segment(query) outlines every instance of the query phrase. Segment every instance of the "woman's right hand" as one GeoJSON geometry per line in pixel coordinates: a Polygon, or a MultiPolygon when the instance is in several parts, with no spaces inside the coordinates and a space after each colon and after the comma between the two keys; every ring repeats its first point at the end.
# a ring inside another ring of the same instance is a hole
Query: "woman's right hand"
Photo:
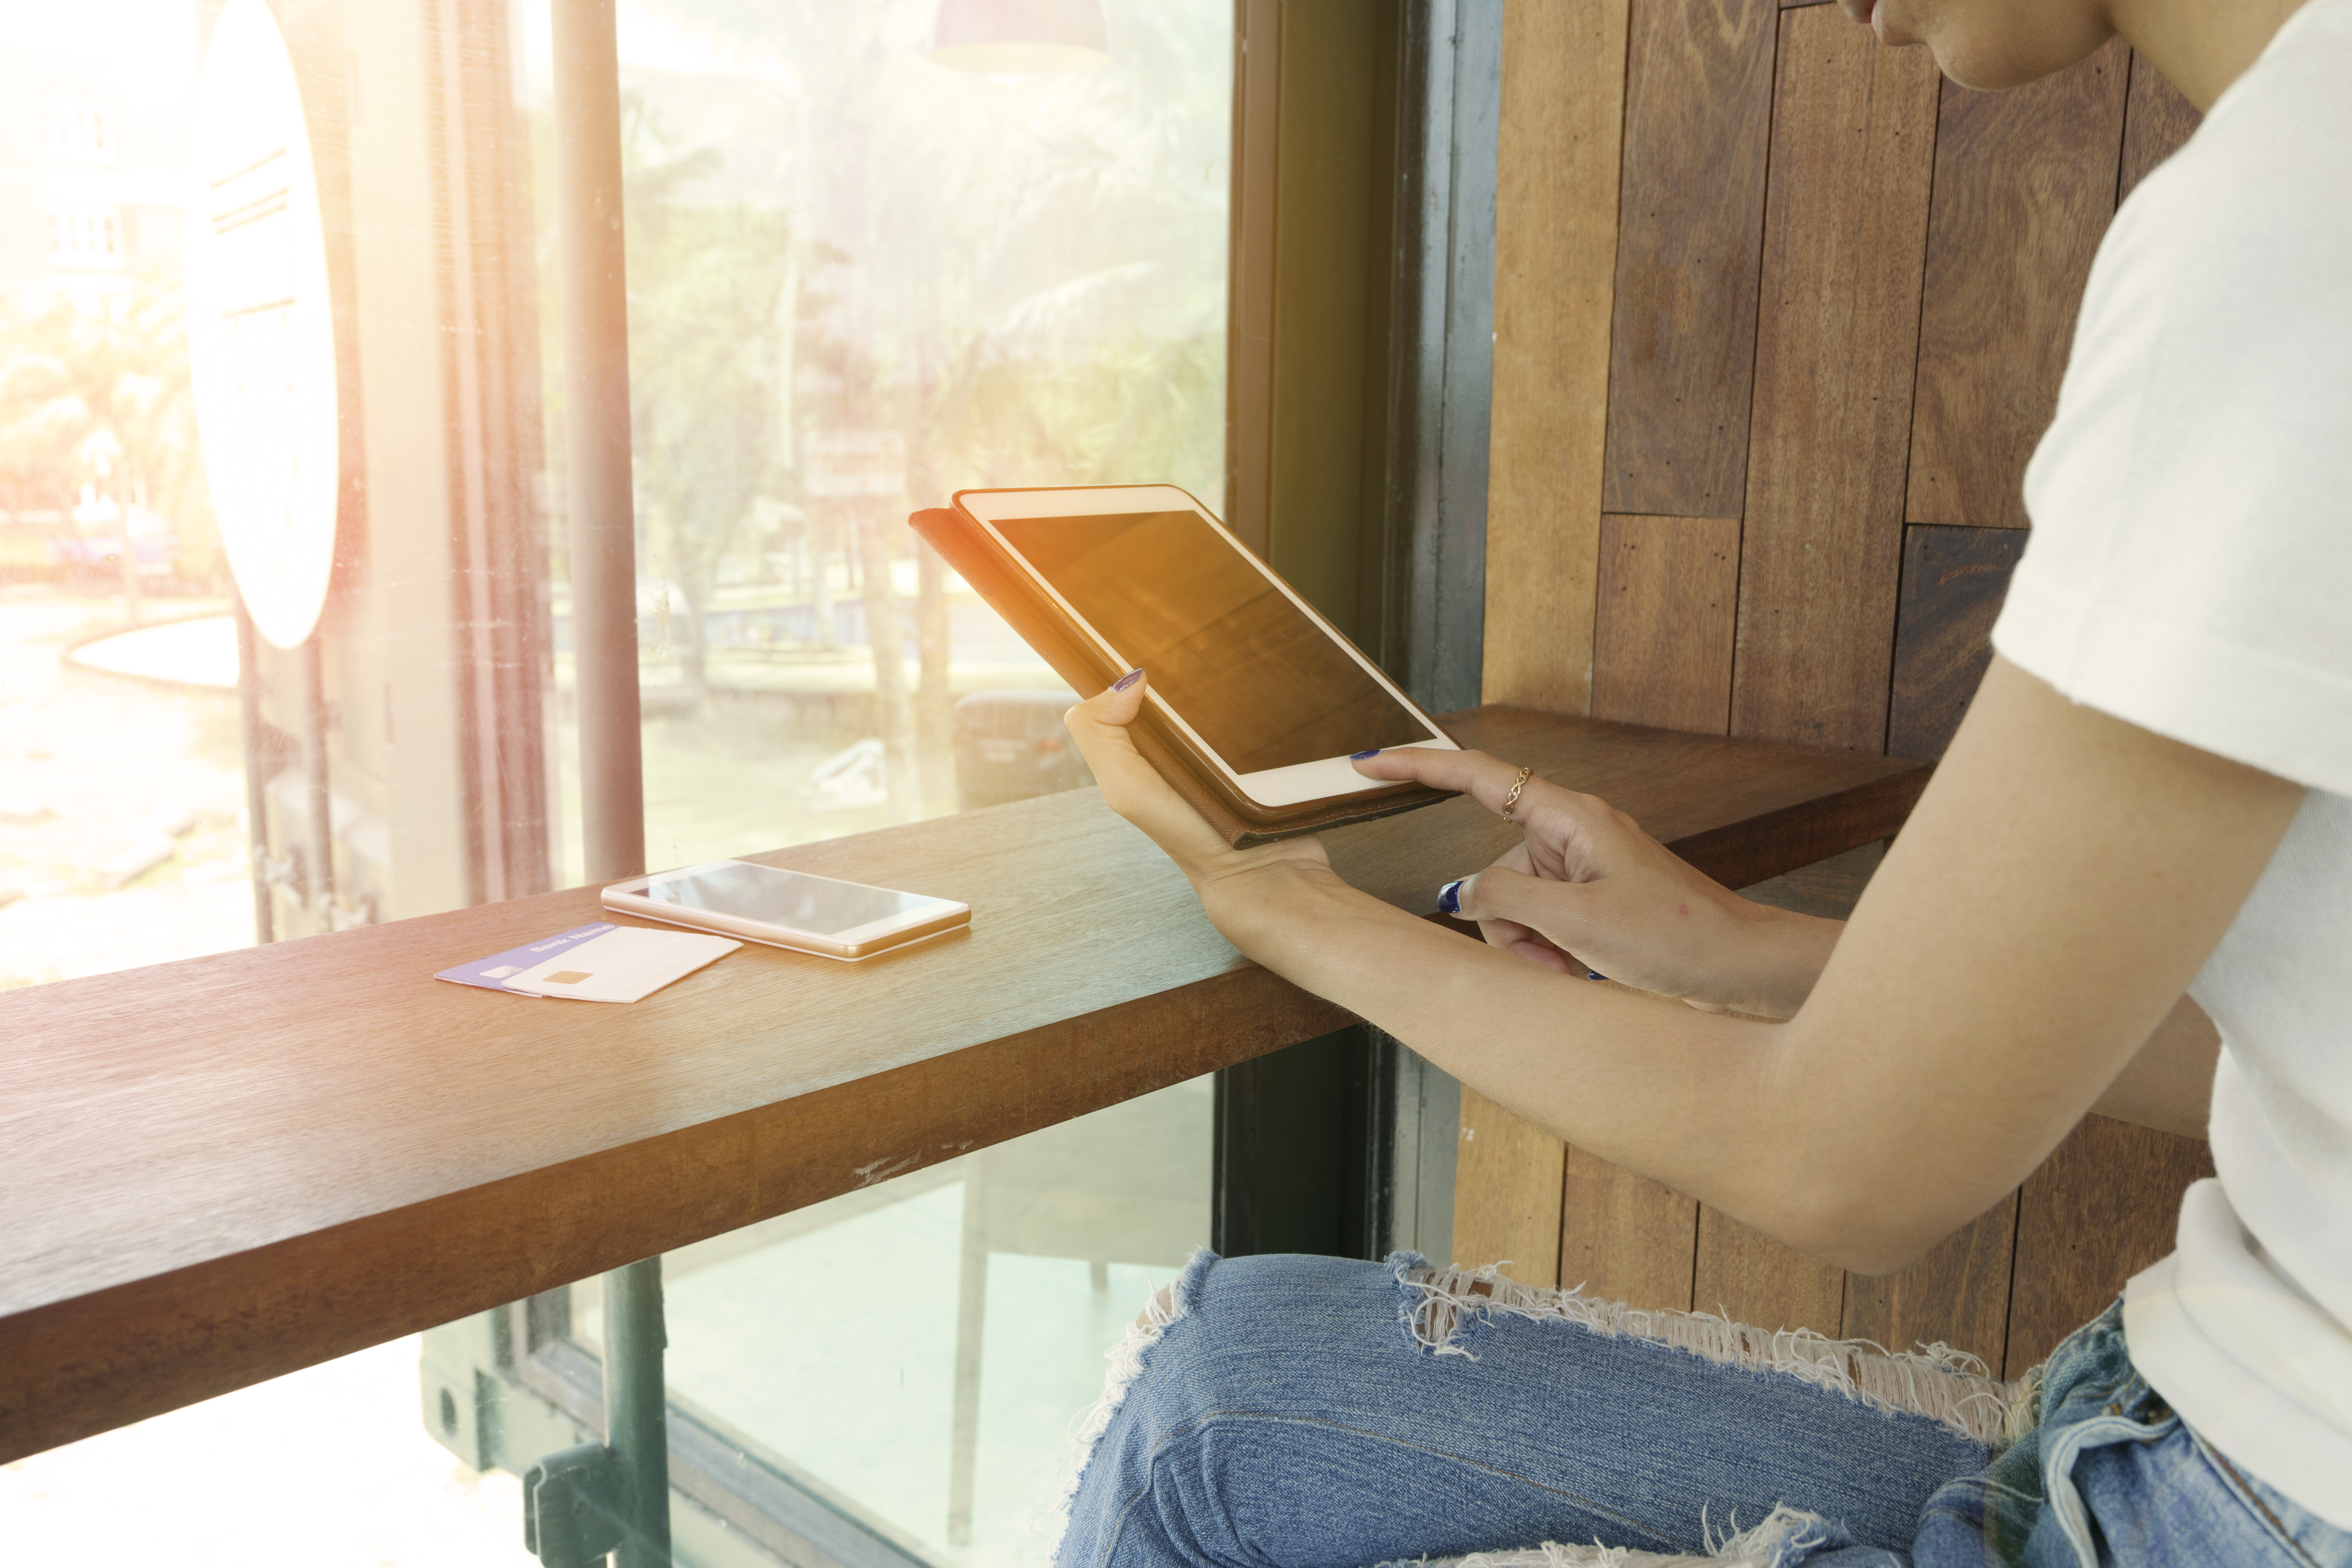
{"type": "MultiPolygon", "coordinates": [[[[1839,923],[1787,913],[1741,898],[1679,858],[1605,800],[1529,777],[1508,818],[1524,832],[1522,842],[1492,865],[1452,885],[1457,917],[1475,921],[1488,943],[1544,966],[1579,974],[1591,973],[1706,1009],[1787,1017],[1809,992],[1836,940],[1839,923]]],[[[1356,763],[1368,776],[1412,780],[1468,794],[1499,815],[1519,770],[1481,752],[1400,747],[1356,763]]]]}

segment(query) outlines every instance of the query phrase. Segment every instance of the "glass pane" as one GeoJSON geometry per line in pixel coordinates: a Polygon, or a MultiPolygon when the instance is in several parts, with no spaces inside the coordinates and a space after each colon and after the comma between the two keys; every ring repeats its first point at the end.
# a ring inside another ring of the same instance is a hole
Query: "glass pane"
{"type": "Polygon", "coordinates": [[[242,947],[253,941],[236,645],[205,478],[198,458],[180,291],[180,198],[197,60],[196,7],[181,3],[6,7],[0,17],[0,989],[242,947]]]}
{"type": "Polygon", "coordinates": [[[522,1542],[520,1484],[512,1474],[475,1471],[431,1436],[418,1412],[419,1339],[413,1335],[0,1467],[0,1521],[5,1521],[8,1562],[55,1564],[172,1563],[177,1568],[536,1568],[522,1542]]]}
{"type": "MultiPolygon", "coordinates": [[[[1052,672],[911,535],[907,513],[967,487],[1172,481],[1222,505],[1231,7],[1215,0],[1108,5],[1108,59],[1087,70],[980,74],[928,58],[935,4],[641,0],[620,10],[648,858],[660,868],[860,830],[1085,783],[1057,721],[1070,697],[1052,672]]],[[[554,245],[547,125],[551,50],[544,10],[528,10],[542,252],[554,245]]],[[[544,354],[549,453],[562,451],[560,352],[551,336],[544,354]]],[[[554,609],[559,650],[567,646],[569,608],[559,526],[554,609]]],[[[576,798],[565,793],[566,879],[577,879],[576,798]]],[[[547,481],[560,513],[564,480],[557,460],[547,481]]]]}
{"type": "MultiPolygon", "coordinates": [[[[1212,1079],[1203,1078],[668,1255],[664,1258],[671,1399],[783,1472],[809,1477],[848,1510],[931,1557],[973,1566],[1035,1560],[1049,1542],[1053,1511],[1067,1478],[1072,1423],[1101,1393],[1106,1351],[1123,1334],[1150,1289],[1171,1278],[1209,1235],[1212,1079]]],[[[572,1287],[572,1335],[590,1348],[602,1347],[600,1286],[593,1279],[572,1287]]]]}

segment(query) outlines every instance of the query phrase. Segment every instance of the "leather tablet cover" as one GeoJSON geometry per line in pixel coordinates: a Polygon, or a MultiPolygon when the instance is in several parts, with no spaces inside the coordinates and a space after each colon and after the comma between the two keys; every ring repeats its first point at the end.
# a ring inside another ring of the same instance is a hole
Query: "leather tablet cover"
{"type": "MultiPolygon", "coordinates": [[[[1003,562],[974,522],[957,510],[929,508],[911,514],[909,523],[993,610],[1075,690],[1088,697],[1100,693],[1121,671],[1106,671],[1100,658],[1062,612],[1003,562]]],[[[1284,813],[1276,823],[1253,823],[1237,815],[1195,771],[1191,760],[1166,740],[1148,715],[1129,731],[1138,751],[1200,815],[1236,849],[1353,823],[1392,816],[1452,797],[1450,793],[1418,785],[1393,795],[1341,798],[1296,816],[1284,813]]]]}

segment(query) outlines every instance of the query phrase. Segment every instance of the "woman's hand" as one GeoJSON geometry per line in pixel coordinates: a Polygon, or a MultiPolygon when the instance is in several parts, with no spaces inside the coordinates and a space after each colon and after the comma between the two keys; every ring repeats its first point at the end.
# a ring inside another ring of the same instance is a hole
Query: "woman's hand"
{"type": "Polygon", "coordinates": [[[1195,811],[1136,750],[1127,727],[1139,712],[1149,682],[1142,670],[1135,670],[1101,693],[1067,710],[1064,721],[1113,810],[1150,836],[1192,883],[1213,921],[1232,939],[1229,917],[1234,897],[1254,887],[1263,888],[1268,877],[1307,871],[1330,876],[1328,858],[1318,838],[1307,835],[1237,851],[1195,811]]]}
{"type": "MultiPolygon", "coordinates": [[[[1803,1001],[1835,942],[1839,923],[1786,913],[1742,899],[1673,854],[1607,802],[1530,776],[1509,814],[1525,839],[1494,865],[1454,884],[1454,914],[1475,921],[1488,943],[1546,967],[1579,974],[1591,972],[1704,1008],[1786,1017],[1803,1001]]],[[[1407,779],[1466,794],[1499,815],[1519,770],[1482,752],[1401,747],[1356,763],[1360,772],[1382,779],[1407,779]]]]}

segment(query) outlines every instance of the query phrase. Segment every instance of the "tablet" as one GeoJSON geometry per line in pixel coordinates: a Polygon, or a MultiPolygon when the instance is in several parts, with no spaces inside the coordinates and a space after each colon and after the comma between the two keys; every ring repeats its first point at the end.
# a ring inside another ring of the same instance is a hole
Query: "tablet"
{"type": "Polygon", "coordinates": [[[1358,773],[1349,760],[1356,752],[1402,746],[1456,749],[1454,742],[1371,662],[1186,492],[1173,486],[959,491],[953,501],[1116,673],[1139,667],[1148,671],[1147,707],[1237,807],[1253,817],[1399,785],[1358,773]]]}
{"type": "Polygon", "coordinates": [[[971,908],[961,902],[737,860],[719,860],[628,881],[603,889],[602,902],[608,909],[771,945],[845,960],[857,960],[969,925],[971,908]]]}

